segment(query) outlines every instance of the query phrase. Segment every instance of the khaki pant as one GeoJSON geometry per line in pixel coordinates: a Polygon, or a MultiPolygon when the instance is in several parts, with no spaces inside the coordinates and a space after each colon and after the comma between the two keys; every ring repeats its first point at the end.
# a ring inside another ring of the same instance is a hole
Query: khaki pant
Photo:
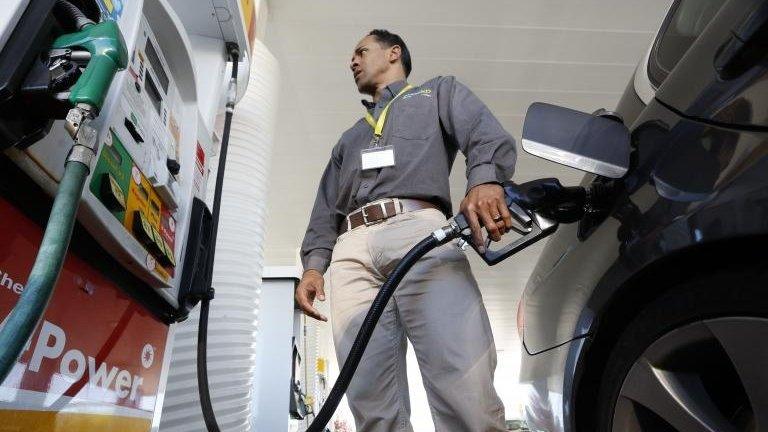
{"type": "MultiPolygon", "coordinates": [[[[504,408],[493,386],[493,376],[496,365],[496,352],[487,314],[466,257],[452,242],[432,251],[415,264],[400,284],[381,317],[347,392],[349,404],[355,418],[358,432],[412,431],[406,367],[406,337],[410,340],[415,350],[437,432],[475,432],[504,431],[504,408]]],[[[425,209],[397,215],[380,224],[355,229],[340,236],[334,249],[330,272],[331,317],[338,362],[343,364],[370,305],[386,278],[406,252],[431,232],[446,224],[445,216],[436,209],[425,209]]]]}

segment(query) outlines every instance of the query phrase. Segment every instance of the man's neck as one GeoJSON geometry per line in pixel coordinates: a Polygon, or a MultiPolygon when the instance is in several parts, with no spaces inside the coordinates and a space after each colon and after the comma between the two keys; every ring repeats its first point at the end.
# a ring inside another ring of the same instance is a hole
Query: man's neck
{"type": "Polygon", "coordinates": [[[399,81],[403,81],[407,78],[403,76],[399,76],[386,80],[384,80],[382,84],[378,85],[375,92],[373,96],[373,102],[376,103],[379,101],[386,90],[387,87],[392,84],[399,81]]]}

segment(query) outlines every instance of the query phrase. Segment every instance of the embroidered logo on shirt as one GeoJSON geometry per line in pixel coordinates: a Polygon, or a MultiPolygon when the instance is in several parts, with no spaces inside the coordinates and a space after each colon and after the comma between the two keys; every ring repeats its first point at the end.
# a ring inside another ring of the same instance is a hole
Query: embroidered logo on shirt
{"type": "Polygon", "coordinates": [[[411,97],[416,96],[432,97],[432,89],[423,89],[412,93],[404,94],[402,97],[403,100],[407,99],[411,97]]]}

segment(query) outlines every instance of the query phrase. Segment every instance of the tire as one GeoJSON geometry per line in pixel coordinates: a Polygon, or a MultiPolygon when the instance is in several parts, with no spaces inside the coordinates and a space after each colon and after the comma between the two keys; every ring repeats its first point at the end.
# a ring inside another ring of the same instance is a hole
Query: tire
{"type": "Polygon", "coordinates": [[[597,430],[603,432],[768,432],[768,277],[763,269],[747,273],[734,271],[711,274],[668,290],[665,295],[649,304],[631,321],[613,348],[601,379],[596,414],[597,430]]]}

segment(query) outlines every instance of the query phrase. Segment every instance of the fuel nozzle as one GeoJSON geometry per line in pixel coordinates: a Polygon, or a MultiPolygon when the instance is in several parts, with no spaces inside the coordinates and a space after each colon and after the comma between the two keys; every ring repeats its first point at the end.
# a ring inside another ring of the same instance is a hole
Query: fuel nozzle
{"type": "Polygon", "coordinates": [[[128,56],[125,42],[116,21],[104,21],[96,24],[89,24],[82,27],[77,32],[63,35],[57,38],[52,45],[55,50],[85,51],[84,57],[87,57],[87,66],[70,90],[69,101],[72,105],[89,104],[96,114],[100,110],[115,74],[126,67],[128,56]]]}
{"type": "Polygon", "coordinates": [[[494,265],[555,232],[559,223],[570,223],[580,220],[584,214],[587,196],[586,190],[581,187],[564,187],[555,177],[531,181],[520,185],[510,182],[504,184],[506,203],[513,220],[513,230],[521,236],[498,250],[491,250],[489,238],[485,242],[485,251],[481,253],[472,241],[469,223],[463,214],[456,215],[451,221],[452,232],[461,237],[461,245],[462,249],[469,245],[490,265],[494,265]]]}
{"type": "Polygon", "coordinates": [[[583,217],[588,194],[584,187],[565,187],[555,178],[546,178],[530,181],[519,185],[509,182],[504,184],[505,193],[508,206],[514,203],[529,211],[535,212],[549,219],[555,220],[559,223],[570,223],[578,221],[583,217]]]}

